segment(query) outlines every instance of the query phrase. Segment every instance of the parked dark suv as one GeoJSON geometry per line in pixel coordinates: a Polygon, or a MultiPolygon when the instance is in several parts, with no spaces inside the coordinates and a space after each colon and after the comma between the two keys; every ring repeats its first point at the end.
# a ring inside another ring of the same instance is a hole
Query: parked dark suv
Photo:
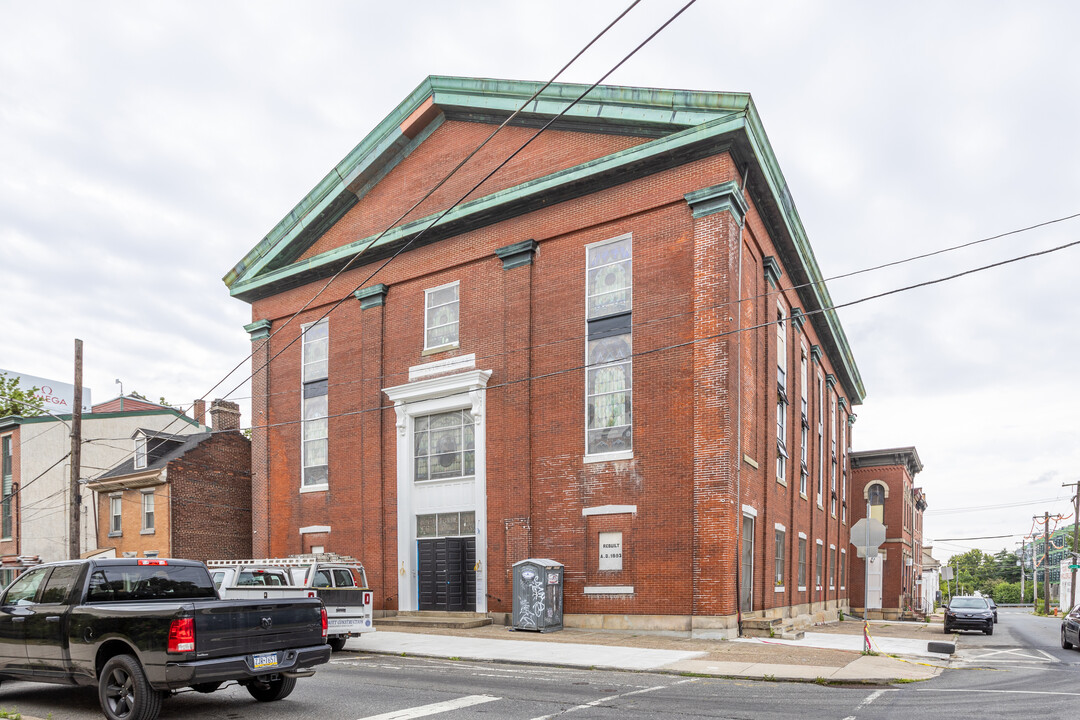
{"type": "Polygon", "coordinates": [[[949,633],[955,630],[980,630],[987,635],[992,635],[994,628],[994,613],[986,598],[973,596],[957,596],[952,598],[945,610],[944,621],[944,632],[949,633]]]}

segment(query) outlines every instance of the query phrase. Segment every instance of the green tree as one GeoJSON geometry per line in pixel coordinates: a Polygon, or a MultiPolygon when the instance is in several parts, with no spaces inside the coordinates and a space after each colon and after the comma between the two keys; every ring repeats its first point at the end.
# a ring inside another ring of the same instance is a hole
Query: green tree
{"type": "Polygon", "coordinates": [[[999,604],[1017,604],[1021,602],[1020,583],[1000,582],[993,587],[991,593],[991,597],[999,604]]]}
{"type": "Polygon", "coordinates": [[[45,414],[43,400],[34,394],[41,388],[35,387],[28,391],[21,388],[19,384],[20,377],[8,377],[7,373],[0,373],[0,417],[15,415],[26,417],[32,417],[45,414]]]}
{"type": "Polygon", "coordinates": [[[994,555],[998,570],[997,571],[998,576],[1004,581],[1010,583],[1019,583],[1020,577],[1019,556],[1014,552],[1009,552],[1004,549],[994,555]]]}

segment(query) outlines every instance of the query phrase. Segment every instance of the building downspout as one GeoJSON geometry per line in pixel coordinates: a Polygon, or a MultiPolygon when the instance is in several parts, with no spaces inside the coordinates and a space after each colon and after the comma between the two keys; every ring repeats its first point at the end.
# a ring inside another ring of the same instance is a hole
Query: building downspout
{"type": "MultiPolygon", "coordinates": [[[[743,432],[742,423],[742,354],[743,350],[742,339],[742,282],[743,260],[742,240],[743,230],[746,220],[747,212],[740,221],[737,247],[738,255],[738,273],[736,293],[738,300],[736,311],[737,316],[736,331],[737,367],[736,378],[736,495],[735,509],[737,514],[736,560],[735,569],[737,623],[737,636],[741,637],[742,612],[741,607],[741,575],[743,516],[741,498],[742,439],[743,432]]],[[[749,166],[743,172],[743,186],[741,191],[749,208],[749,201],[746,195],[749,166]]]]}

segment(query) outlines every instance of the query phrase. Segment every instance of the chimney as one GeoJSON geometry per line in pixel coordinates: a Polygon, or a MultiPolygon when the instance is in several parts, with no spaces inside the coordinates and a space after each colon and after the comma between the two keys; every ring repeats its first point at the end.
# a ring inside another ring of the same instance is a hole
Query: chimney
{"type": "Polygon", "coordinates": [[[195,400],[193,404],[193,418],[198,424],[203,425],[205,424],[206,407],[204,400],[200,398],[195,400]]]}
{"type": "Polygon", "coordinates": [[[240,428],[240,415],[239,406],[237,403],[220,399],[216,399],[211,402],[210,413],[212,420],[212,428],[216,431],[238,431],[240,428]]]}

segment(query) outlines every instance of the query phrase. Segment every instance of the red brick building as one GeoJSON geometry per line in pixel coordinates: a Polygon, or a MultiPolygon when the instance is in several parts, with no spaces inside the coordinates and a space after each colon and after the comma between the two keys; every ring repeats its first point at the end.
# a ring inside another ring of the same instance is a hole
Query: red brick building
{"type": "Polygon", "coordinates": [[[872,558],[869,563],[852,553],[851,568],[851,604],[860,614],[864,605],[864,590],[868,590],[865,602],[871,617],[878,616],[895,620],[922,607],[923,540],[922,536],[923,514],[928,505],[922,489],[914,486],[914,478],[923,468],[915,447],[900,448],[851,452],[852,495],[857,499],[852,511],[855,522],[868,515],[886,525],[886,539],[877,558],[872,558]],[[864,587],[864,577],[870,577],[869,588],[864,587]]]}
{"type": "Polygon", "coordinates": [[[86,485],[97,501],[98,548],[114,550],[116,557],[172,557],[204,560],[220,557],[250,557],[251,549],[251,442],[239,431],[239,409],[237,403],[215,400],[210,409],[213,431],[179,435],[140,429],[133,434],[130,457],[86,485]]]}
{"type": "Polygon", "coordinates": [[[361,557],[385,610],[442,609],[511,612],[511,565],[530,556],[564,562],[566,623],[693,630],[704,635],[732,635],[744,616],[825,617],[846,605],[849,422],[865,391],[791,197],[749,95],[604,86],[594,90],[476,190],[469,190],[586,88],[554,84],[427,199],[423,196],[541,87],[537,83],[430,76],[379,125],[224,278],[233,295],[253,305],[253,543],[256,556],[325,550],[361,557]]]}

